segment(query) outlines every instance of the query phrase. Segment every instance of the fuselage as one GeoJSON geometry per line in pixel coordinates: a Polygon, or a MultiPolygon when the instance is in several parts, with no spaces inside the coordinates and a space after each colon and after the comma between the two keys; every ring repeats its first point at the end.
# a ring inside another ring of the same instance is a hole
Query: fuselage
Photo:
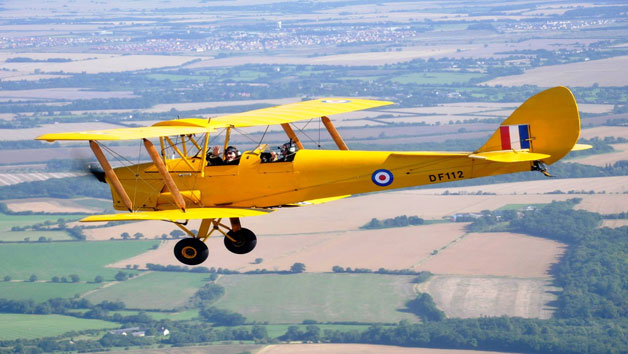
{"type": "MultiPolygon", "coordinates": [[[[238,165],[205,166],[200,174],[202,158],[191,159],[191,167],[180,159],[167,160],[168,170],[186,202],[186,208],[219,206],[238,207],[271,207],[325,198],[454,181],[464,179],[530,170],[530,162],[504,164],[469,158],[470,153],[442,152],[397,152],[330,150],[304,150],[298,151],[293,162],[262,162],[259,154],[252,152],[243,153],[238,165]]],[[[171,196],[153,163],[145,163],[128,167],[118,168],[115,171],[135,206],[141,210],[176,209],[171,196]]],[[[117,210],[125,210],[119,196],[112,190],[114,206],[117,210]]]]}

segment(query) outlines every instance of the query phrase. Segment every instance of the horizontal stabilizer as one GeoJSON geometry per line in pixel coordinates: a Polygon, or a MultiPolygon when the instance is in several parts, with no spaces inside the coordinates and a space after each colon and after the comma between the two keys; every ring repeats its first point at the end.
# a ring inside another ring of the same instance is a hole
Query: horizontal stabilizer
{"type": "Polygon", "coordinates": [[[550,157],[550,155],[538,153],[533,153],[525,151],[519,151],[510,150],[506,151],[496,151],[482,152],[468,155],[468,157],[477,159],[481,159],[490,161],[511,163],[516,162],[520,162],[541,160],[550,157]]]}
{"type": "Polygon", "coordinates": [[[588,144],[575,144],[572,149],[571,151],[578,151],[587,150],[593,148],[593,146],[588,144]]]}
{"type": "Polygon", "coordinates": [[[263,215],[273,211],[266,209],[234,208],[192,208],[185,211],[185,212],[177,209],[171,210],[152,211],[129,213],[109,214],[89,216],[79,221],[86,222],[119,221],[154,220],[164,220],[171,221],[197,219],[210,219],[253,216],[263,215]]]}

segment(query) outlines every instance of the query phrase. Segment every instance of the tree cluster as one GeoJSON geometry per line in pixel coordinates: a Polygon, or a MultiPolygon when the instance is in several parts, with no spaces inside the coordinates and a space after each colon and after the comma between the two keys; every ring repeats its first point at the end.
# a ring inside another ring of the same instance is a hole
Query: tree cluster
{"type": "Polygon", "coordinates": [[[375,229],[390,228],[411,226],[424,224],[424,220],[416,216],[410,216],[402,215],[393,218],[389,218],[381,220],[376,218],[372,218],[368,223],[360,227],[362,229],[375,229]]]}
{"type": "Polygon", "coordinates": [[[445,313],[439,309],[437,307],[432,298],[429,294],[425,293],[421,293],[414,299],[407,302],[406,306],[410,312],[418,316],[421,320],[425,322],[430,321],[441,321],[445,319],[445,313]]]}

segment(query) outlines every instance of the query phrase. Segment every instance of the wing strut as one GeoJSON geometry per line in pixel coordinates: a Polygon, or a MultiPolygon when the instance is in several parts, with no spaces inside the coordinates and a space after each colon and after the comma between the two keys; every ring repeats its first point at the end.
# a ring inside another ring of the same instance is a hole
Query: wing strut
{"type": "Polygon", "coordinates": [[[326,128],[336,144],[340,150],[349,150],[347,146],[342,138],[329,118],[325,116],[322,116],[321,119],[326,128]]]}
{"type": "Polygon", "coordinates": [[[131,200],[123,187],[121,183],[102,151],[98,144],[94,141],[90,139],[89,143],[92,150],[104,171],[106,176],[116,192],[121,198],[123,203],[130,212],[133,212],[133,206],[131,200]]]}
{"type": "Polygon", "coordinates": [[[289,123],[280,124],[288,136],[291,140],[293,142],[297,145],[298,149],[300,150],[304,149],[304,147],[294,132],[289,123]]]}
{"type": "Polygon", "coordinates": [[[177,207],[183,211],[185,211],[186,205],[185,201],[174,181],[168,172],[166,167],[153,144],[147,139],[143,139],[144,144],[147,151],[154,163],[162,177],[167,187],[170,192],[177,207]]]}

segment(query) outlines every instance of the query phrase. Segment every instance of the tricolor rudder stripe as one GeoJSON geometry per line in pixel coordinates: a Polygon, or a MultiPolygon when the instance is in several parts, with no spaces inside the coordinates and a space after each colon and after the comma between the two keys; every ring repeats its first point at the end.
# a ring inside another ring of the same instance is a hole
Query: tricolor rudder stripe
{"type": "Polygon", "coordinates": [[[530,149],[529,132],[529,124],[522,124],[520,125],[510,125],[500,126],[500,130],[501,142],[502,150],[515,150],[530,149]]]}

